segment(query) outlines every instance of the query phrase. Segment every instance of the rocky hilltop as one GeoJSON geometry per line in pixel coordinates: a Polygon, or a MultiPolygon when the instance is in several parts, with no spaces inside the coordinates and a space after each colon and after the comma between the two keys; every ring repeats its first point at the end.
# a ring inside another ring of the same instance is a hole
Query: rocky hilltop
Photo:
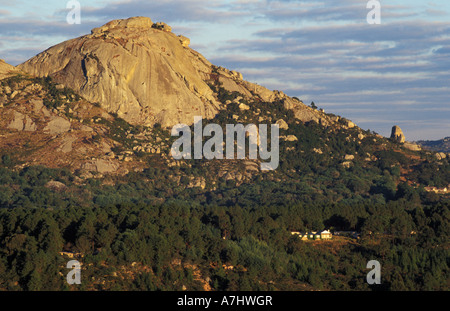
{"type": "Polygon", "coordinates": [[[8,64],[2,59],[0,59],[0,80],[11,76],[12,75],[19,72],[19,70],[13,66],[9,64],[8,64]]]}
{"type": "MultiPolygon", "coordinates": [[[[0,62],[0,157],[7,155],[14,158],[16,169],[37,165],[54,168],[67,168],[82,178],[101,177],[107,175],[125,175],[129,172],[139,172],[148,167],[170,167],[181,165],[170,156],[171,137],[168,128],[179,123],[192,124],[195,116],[200,115],[217,123],[276,123],[280,125],[282,144],[289,153],[305,152],[296,146],[301,135],[298,128],[309,125],[326,129],[330,134],[348,130],[353,131],[345,139],[360,143],[365,137],[362,130],[349,120],[307,106],[300,100],[244,80],[242,74],[210,63],[200,54],[189,47],[190,39],[173,34],[171,27],[164,23],[154,23],[147,17],[136,17],[113,21],[92,30],[91,34],[67,41],[50,48],[17,67],[0,62]]],[[[216,178],[235,179],[240,184],[259,172],[255,161],[221,163],[208,163],[208,172],[216,178]]],[[[206,178],[190,180],[190,186],[204,187],[206,178]]],[[[312,150],[320,154],[331,148],[326,145],[312,150]]]]}
{"type": "MultiPolygon", "coordinates": [[[[90,34],[61,43],[39,54],[16,68],[0,61],[0,156],[14,157],[14,168],[19,169],[35,165],[56,168],[66,168],[83,178],[124,175],[130,172],[140,172],[152,167],[169,168],[182,166],[189,171],[191,163],[176,161],[169,155],[173,139],[168,128],[179,123],[192,124],[194,117],[200,115],[222,126],[236,122],[244,124],[277,123],[280,128],[280,142],[281,170],[269,175],[275,180],[284,180],[290,173],[292,178],[308,169],[305,161],[346,170],[356,165],[365,166],[378,165],[381,150],[390,151],[397,147],[406,154],[420,150],[420,146],[407,142],[400,128],[394,126],[391,140],[363,130],[347,119],[307,106],[300,100],[244,80],[242,74],[210,63],[200,54],[189,47],[190,39],[173,34],[171,27],[164,23],[154,23],[145,16],[110,22],[92,30],[90,34]]],[[[186,186],[204,188],[206,184],[214,185],[219,179],[236,181],[237,185],[250,181],[259,174],[258,161],[208,161],[194,164],[205,170],[205,176],[170,175],[178,185],[182,176],[189,179],[186,186]]],[[[341,174],[333,171],[332,176],[341,174]]]]}
{"type": "Polygon", "coordinates": [[[303,121],[314,121],[326,124],[333,122],[328,117],[279,91],[271,91],[258,85],[245,81],[240,73],[214,66],[200,54],[189,47],[190,40],[183,36],[178,36],[171,32],[171,27],[163,23],[153,23],[149,17],[133,17],[128,19],[114,20],[98,28],[92,29],[91,34],[63,42],[50,48],[18,66],[21,70],[38,77],[50,76],[53,80],[74,90],[91,102],[97,102],[109,112],[115,113],[130,123],[151,126],[158,123],[165,127],[172,126],[179,123],[192,124],[194,116],[200,115],[209,119],[216,115],[221,106],[214,91],[209,85],[218,82],[227,91],[240,93],[243,99],[257,99],[267,102],[282,101],[287,109],[291,109],[297,118],[303,121]]]}
{"type": "Polygon", "coordinates": [[[390,139],[396,142],[403,144],[404,147],[410,150],[416,151],[420,151],[422,149],[420,144],[417,144],[413,142],[406,141],[406,137],[400,127],[396,125],[392,127],[390,139]]]}
{"type": "Polygon", "coordinates": [[[50,76],[57,82],[73,89],[92,102],[97,102],[108,111],[116,113],[131,123],[150,125],[157,123],[169,125],[192,120],[194,115],[201,115],[205,117],[213,117],[218,108],[218,104],[215,100],[211,90],[203,80],[202,74],[212,65],[196,55],[188,48],[184,46],[181,38],[158,27],[154,28],[150,18],[136,17],[125,20],[115,20],[92,30],[91,34],[67,41],[52,47],[19,66],[24,71],[39,77],[50,76]]]}

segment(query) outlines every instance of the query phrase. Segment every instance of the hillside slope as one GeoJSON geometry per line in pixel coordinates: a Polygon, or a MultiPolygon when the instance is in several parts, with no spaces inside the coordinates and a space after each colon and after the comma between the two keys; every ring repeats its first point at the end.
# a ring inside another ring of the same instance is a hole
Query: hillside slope
{"type": "Polygon", "coordinates": [[[347,119],[308,107],[299,100],[245,81],[239,73],[212,65],[188,46],[188,38],[174,36],[166,24],[153,24],[148,18],[133,18],[111,22],[93,30],[92,34],[64,42],[43,52],[16,68],[0,63],[0,130],[0,290],[372,290],[448,290],[449,206],[449,193],[428,191],[425,186],[444,188],[450,183],[450,157],[417,148],[360,128],[347,119]],[[224,128],[229,124],[279,124],[279,167],[272,171],[260,171],[260,159],[203,159],[175,160],[170,154],[170,147],[176,138],[171,136],[170,126],[178,122],[191,124],[195,115],[204,116],[203,128],[212,123],[224,128]],[[302,240],[290,232],[307,232],[323,230],[356,232],[350,236],[334,236],[332,240],[302,240]],[[80,286],[66,284],[67,262],[73,257],[82,263],[82,282],[80,286]],[[366,280],[368,260],[380,260],[383,268],[382,285],[368,285],[366,280]]]}
{"type": "Polygon", "coordinates": [[[434,141],[426,140],[428,141],[420,140],[422,141],[417,141],[417,144],[421,145],[425,149],[426,149],[437,152],[450,153],[450,137],[447,137],[442,139],[434,141]]]}
{"type": "MultiPolygon", "coordinates": [[[[0,96],[2,113],[0,121],[2,154],[15,157],[17,168],[38,165],[54,168],[66,168],[84,178],[101,178],[106,175],[125,175],[130,172],[141,172],[150,167],[168,168],[179,167],[192,172],[194,166],[198,170],[195,176],[181,172],[169,174],[172,182],[206,190],[215,190],[220,182],[251,183],[260,178],[274,181],[297,182],[312,174],[309,178],[320,181],[310,185],[320,194],[322,185],[330,186],[326,195],[338,200],[344,197],[336,188],[342,180],[354,193],[349,196],[379,194],[379,176],[384,169],[390,172],[383,182],[392,183],[389,187],[394,191],[397,184],[404,181],[413,186],[445,186],[449,183],[447,170],[439,169],[439,165],[448,165],[448,159],[438,159],[422,151],[409,150],[402,144],[363,130],[347,119],[308,107],[299,100],[243,80],[242,74],[212,65],[198,53],[188,47],[189,40],[182,36],[176,36],[166,24],[153,22],[144,16],[121,20],[115,20],[92,30],[91,34],[67,41],[50,48],[14,69],[5,65],[7,71],[15,70],[15,75],[1,80],[0,96]],[[224,129],[226,124],[280,124],[280,167],[275,172],[261,174],[258,160],[232,161],[175,161],[170,154],[170,147],[175,138],[170,136],[170,127],[180,121],[191,125],[196,114],[205,117],[204,127],[210,122],[219,123],[224,129]]],[[[388,196],[389,190],[380,191],[388,196]]]]}

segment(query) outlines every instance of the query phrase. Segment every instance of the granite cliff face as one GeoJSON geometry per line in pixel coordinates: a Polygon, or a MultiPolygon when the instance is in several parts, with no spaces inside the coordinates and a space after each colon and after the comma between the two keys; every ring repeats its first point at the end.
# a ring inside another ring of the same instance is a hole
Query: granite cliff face
{"type": "Polygon", "coordinates": [[[294,111],[295,117],[304,122],[313,121],[324,124],[329,124],[333,122],[325,115],[278,91],[271,91],[261,86],[245,81],[240,73],[214,66],[199,53],[189,48],[190,40],[183,36],[177,36],[171,32],[171,27],[163,23],[154,23],[148,17],[135,17],[127,19],[112,21],[98,28],[93,29],[90,34],[61,43],[48,49],[22,64],[18,68],[37,77],[51,76],[53,80],[73,89],[91,102],[97,102],[109,112],[117,114],[130,123],[151,126],[158,123],[167,128],[179,123],[192,124],[194,117],[200,115],[206,119],[213,118],[221,107],[216,95],[208,84],[217,81],[228,91],[241,93],[243,98],[259,99],[266,102],[281,101],[285,107],[294,111]]]}
{"type": "Polygon", "coordinates": [[[92,30],[91,34],[64,42],[52,47],[19,66],[24,71],[37,76],[51,76],[53,80],[73,89],[92,102],[99,102],[103,108],[118,115],[131,123],[149,125],[160,123],[166,126],[182,122],[192,121],[194,115],[200,115],[212,118],[219,107],[211,90],[201,77],[202,71],[208,71],[210,64],[199,58],[187,48],[183,46],[180,38],[169,32],[152,27],[153,23],[149,18],[139,17],[109,22],[103,26],[92,30]]]}

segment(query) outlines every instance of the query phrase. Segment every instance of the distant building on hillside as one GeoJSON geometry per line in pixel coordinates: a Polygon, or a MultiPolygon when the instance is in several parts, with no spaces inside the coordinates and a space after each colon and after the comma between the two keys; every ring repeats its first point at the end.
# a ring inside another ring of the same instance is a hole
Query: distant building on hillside
{"type": "Polygon", "coordinates": [[[432,187],[424,187],[425,190],[429,192],[432,192],[440,194],[444,194],[449,192],[450,185],[447,187],[442,188],[432,187]]]}
{"type": "Polygon", "coordinates": [[[60,255],[63,256],[73,259],[74,258],[82,258],[85,256],[81,253],[77,253],[67,252],[60,252],[60,255]]]}
{"type": "Polygon", "coordinates": [[[325,230],[321,232],[320,235],[322,240],[327,240],[332,238],[332,235],[330,231],[326,230],[325,230]]]}
{"type": "Polygon", "coordinates": [[[330,231],[326,230],[318,232],[315,231],[302,233],[302,232],[295,231],[291,231],[291,235],[295,235],[299,236],[302,240],[328,240],[332,239],[332,235],[330,231]]]}

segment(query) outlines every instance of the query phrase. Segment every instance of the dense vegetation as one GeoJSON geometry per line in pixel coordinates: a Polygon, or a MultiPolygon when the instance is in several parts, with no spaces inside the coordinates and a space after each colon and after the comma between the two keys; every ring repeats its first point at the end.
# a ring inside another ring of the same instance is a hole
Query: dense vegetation
{"type": "MultiPolygon", "coordinates": [[[[75,183],[77,177],[65,170],[53,170],[42,167],[31,167],[18,171],[11,170],[12,160],[4,155],[0,175],[0,232],[0,288],[11,290],[53,290],[70,289],[65,280],[67,258],[59,254],[62,250],[83,254],[82,284],[75,289],[134,290],[156,290],[204,289],[205,281],[215,290],[329,289],[333,290],[370,289],[365,280],[367,261],[377,258],[382,264],[383,284],[372,289],[409,290],[425,290],[448,289],[448,246],[450,207],[448,199],[432,197],[421,190],[402,184],[395,190],[381,194],[383,199],[360,199],[357,194],[351,199],[337,202],[316,199],[314,188],[265,180],[236,187],[234,183],[223,183],[214,191],[202,191],[198,189],[186,189],[181,185],[171,184],[168,171],[150,169],[141,174],[128,174],[126,183],[118,183],[114,186],[102,184],[101,180],[90,179],[85,185],[75,183]],[[290,234],[291,230],[319,230],[325,228],[340,230],[354,230],[361,233],[361,240],[341,238],[332,242],[305,242],[290,234]],[[46,186],[49,180],[58,180],[68,187],[60,191],[46,186]],[[224,268],[234,266],[233,270],[224,268]]],[[[327,197],[316,194],[319,199],[327,197]]],[[[355,191],[347,188],[346,193],[355,191]]]]}
{"type": "MultiPolygon", "coordinates": [[[[218,114],[214,122],[222,125],[232,123],[258,123],[258,116],[270,117],[271,123],[284,118],[290,129],[280,131],[280,135],[296,135],[297,141],[280,141],[280,166],[276,171],[248,175],[239,179],[220,177],[217,173],[224,161],[184,160],[180,166],[165,166],[156,155],[136,152],[135,156],[148,164],[143,172],[131,172],[126,175],[84,179],[68,170],[34,166],[17,169],[22,163],[6,150],[1,150],[0,175],[0,290],[179,290],[183,289],[202,290],[210,287],[214,290],[448,290],[449,270],[450,201],[448,196],[425,191],[424,186],[444,187],[450,183],[450,163],[448,158],[439,160],[430,152],[412,152],[393,142],[366,131],[298,122],[282,103],[246,102],[252,108],[243,112],[232,102],[218,114]],[[328,241],[302,241],[290,231],[320,230],[325,229],[360,232],[360,239],[341,237],[328,241]],[[76,253],[83,265],[81,285],[70,286],[65,282],[67,257],[59,252],[76,253]],[[382,284],[369,286],[366,282],[366,263],[374,258],[382,264],[382,284]],[[194,178],[204,178],[206,187],[194,187],[190,185],[194,178]],[[349,166],[343,165],[346,155],[354,155],[349,166]]],[[[126,130],[131,132],[140,130],[117,118],[113,121],[102,120],[110,129],[109,136],[122,144],[120,148],[131,149],[133,141],[120,135],[126,130]]],[[[50,107],[58,106],[61,100],[70,95],[67,90],[56,90],[48,80],[39,82],[45,85],[54,100],[46,102],[50,107]]],[[[211,85],[223,103],[234,100],[240,94],[227,92],[218,85],[211,85]]],[[[158,126],[151,130],[158,136],[169,135],[158,126]]],[[[244,172],[236,162],[235,172],[244,172]]]]}
{"type": "Polygon", "coordinates": [[[84,254],[83,282],[79,289],[169,289],[180,290],[184,284],[189,289],[201,289],[201,283],[193,278],[193,266],[197,266],[204,279],[208,279],[215,290],[300,289],[327,289],[340,290],[369,288],[365,281],[366,263],[375,258],[382,263],[383,289],[402,290],[426,290],[447,289],[449,276],[448,265],[449,203],[441,203],[431,206],[419,206],[411,210],[406,202],[394,201],[386,205],[307,205],[265,206],[254,207],[205,205],[178,201],[157,206],[141,204],[93,205],[85,208],[77,207],[58,209],[24,208],[4,209],[0,210],[0,287],[4,289],[52,290],[67,289],[68,285],[64,281],[66,259],[58,254],[62,249],[84,254]],[[309,227],[320,228],[325,226],[347,230],[356,229],[362,233],[359,241],[345,240],[315,244],[292,237],[288,229],[309,227]],[[123,277],[127,268],[135,272],[134,278],[123,277]],[[134,261],[148,269],[131,269],[134,261]],[[224,270],[222,264],[234,266],[234,270],[224,270]],[[178,266],[173,263],[178,259],[184,264],[178,266]]]}

